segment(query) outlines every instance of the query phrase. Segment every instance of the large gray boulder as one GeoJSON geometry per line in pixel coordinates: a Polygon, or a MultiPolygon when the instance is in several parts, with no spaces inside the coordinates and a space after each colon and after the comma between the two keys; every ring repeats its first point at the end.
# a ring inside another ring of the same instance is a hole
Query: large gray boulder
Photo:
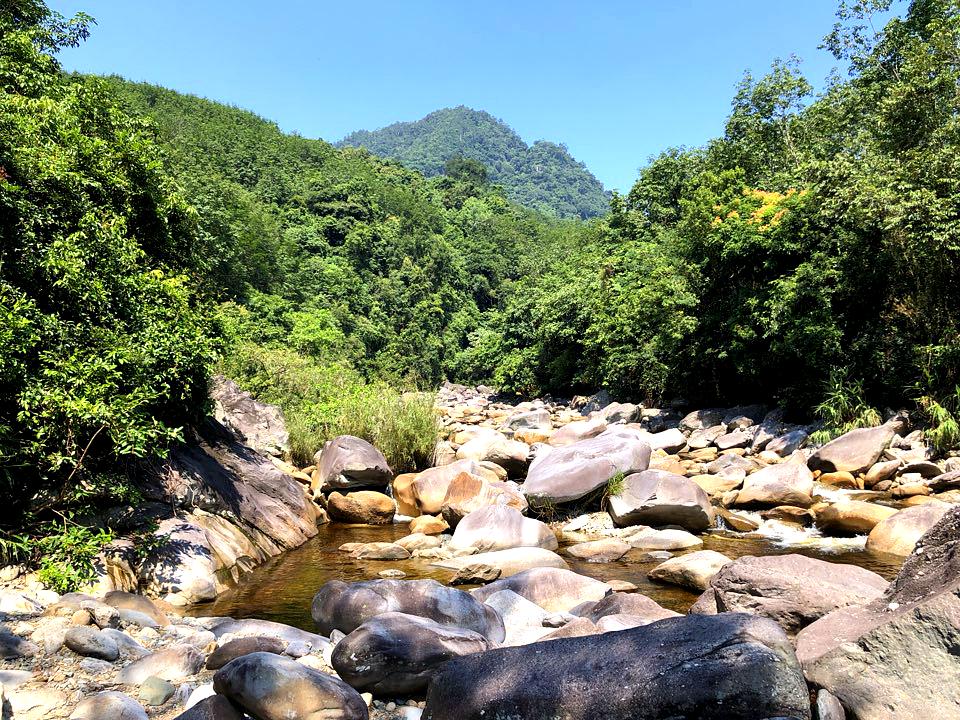
{"type": "Polygon", "coordinates": [[[481,552],[486,552],[519,547],[539,547],[549,550],[557,550],[558,544],[555,534],[545,523],[522,515],[518,510],[507,505],[499,504],[485,507],[470,513],[458,523],[450,543],[452,549],[475,547],[481,552]]]}
{"type": "Polygon", "coordinates": [[[214,403],[214,417],[233,433],[238,440],[264,455],[282,457],[289,449],[289,437],[281,409],[277,406],[265,404],[258,401],[249,393],[243,390],[232,380],[217,374],[212,380],[210,388],[210,396],[214,403]]]}
{"type": "Polygon", "coordinates": [[[525,443],[507,438],[497,431],[491,434],[483,434],[468,441],[457,450],[456,456],[458,460],[473,460],[479,462],[492,462],[504,469],[510,477],[521,477],[525,474],[529,461],[530,447],[525,443]]]}
{"type": "Polygon", "coordinates": [[[595,437],[538,454],[530,466],[523,488],[524,493],[532,504],[561,504],[577,500],[604,487],[610,479],[619,473],[627,475],[648,469],[651,453],[650,446],[640,438],[641,433],[620,427],[617,432],[607,431],[595,437]]]}
{"type": "Polygon", "coordinates": [[[931,502],[921,505],[904,508],[877,523],[871,530],[867,538],[866,549],[872,552],[905,557],[912,553],[916,544],[925,533],[937,524],[950,509],[950,505],[939,502],[931,502]]]}
{"type": "Polygon", "coordinates": [[[814,487],[813,476],[807,466],[789,461],[788,463],[768,466],[746,477],[736,497],[734,504],[741,506],[763,505],[767,506],[788,505],[808,507],[813,503],[812,495],[814,487]]]}
{"type": "Polygon", "coordinates": [[[312,616],[322,634],[328,635],[335,629],[345,633],[350,633],[369,619],[387,612],[400,612],[427,618],[443,625],[473,630],[496,644],[504,639],[503,622],[495,612],[469,593],[443,585],[435,580],[396,580],[378,579],[352,583],[336,580],[325,583],[314,597],[311,610],[312,616]]]}
{"type": "Polygon", "coordinates": [[[560,612],[567,611],[585,601],[599,600],[612,591],[611,587],[607,584],[565,569],[549,567],[538,567],[504,578],[472,591],[472,595],[483,603],[492,595],[502,590],[510,590],[550,612],[560,612]]]}
{"type": "Polygon", "coordinates": [[[325,491],[361,487],[385,487],[393,477],[392,471],[382,453],[370,443],[358,437],[347,435],[341,435],[327,441],[314,457],[314,462],[317,468],[317,478],[315,490],[325,491]]]}
{"type": "Polygon", "coordinates": [[[305,720],[367,720],[368,714],[366,703],[355,690],[338,678],[315,670],[288,658],[269,653],[253,653],[234,659],[214,674],[214,690],[242,708],[248,714],[261,720],[289,720],[293,718],[305,720]]]}
{"type": "Polygon", "coordinates": [[[708,587],[691,609],[693,613],[739,612],[760,615],[776,621],[789,633],[794,633],[835,609],[869,602],[881,596],[889,583],[877,574],[858,566],[827,562],[797,554],[775,556],[745,556],[728,563],[713,576],[708,587]]]}
{"type": "Polygon", "coordinates": [[[703,531],[714,524],[714,512],[708,496],[698,485],[683,476],[661,470],[646,470],[625,477],[621,491],[606,498],[608,510],[616,525],[622,527],[641,524],[654,526],[678,525],[695,532],[703,531]]]}
{"type": "Polygon", "coordinates": [[[619,632],[560,639],[518,647],[500,649],[452,660],[431,680],[423,720],[490,720],[494,718],[522,718],[526,720],[656,720],[722,717],[726,720],[759,720],[765,718],[810,719],[810,703],[806,685],[788,638],[776,624],[766,619],[737,614],[714,616],[693,616],[667,619],[619,632]]]}
{"type": "Polygon", "coordinates": [[[960,580],[960,508],[955,507],[924,535],[882,597],[865,605],[838,609],[805,628],[797,636],[797,654],[809,681],[838,697],[850,717],[859,720],[891,720],[903,718],[960,718],[960,580]]]}
{"type": "Polygon", "coordinates": [[[438,666],[451,659],[472,653],[488,650],[491,642],[475,631],[440,624],[426,618],[403,613],[389,612],[371,618],[350,633],[337,644],[332,656],[332,665],[342,679],[357,690],[379,694],[401,694],[422,692],[438,666]]]}
{"type": "Polygon", "coordinates": [[[515,430],[520,429],[535,429],[548,431],[552,429],[552,425],[550,412],[543,408],[539,408],[531,410],[515,412],[507,418],[503,423],[503,427],[515,430]]]}
{"type": "Polygon", "coordinates": [[[893,421],[877,427],[855,429],[834,439],[815,452],[807,461],[811,470],[826,472],[849,472],[855,475],[864,472],[877,462],[901,426],[900,421],[893,421]]]}

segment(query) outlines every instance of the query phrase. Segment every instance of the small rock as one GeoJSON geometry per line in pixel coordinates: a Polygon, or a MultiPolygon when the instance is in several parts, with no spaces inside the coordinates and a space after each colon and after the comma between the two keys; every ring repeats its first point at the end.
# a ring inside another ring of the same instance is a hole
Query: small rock
{"type": "Polygon", "coordinates": [[[150,676],[143,681],[139,688],[138,695],[141,701],[148,706],[160,706],[167,702],[173,695],[176,690],[175,686],[171,683],[155,676],[150,676]]]}
{"type": "Polygon", "coordinates": [[[123,693],[116,691],[104,691],[83,699],[77,706],[70,716],[70,720],[148,720],[147,714],[139,703],[123,693]]]}

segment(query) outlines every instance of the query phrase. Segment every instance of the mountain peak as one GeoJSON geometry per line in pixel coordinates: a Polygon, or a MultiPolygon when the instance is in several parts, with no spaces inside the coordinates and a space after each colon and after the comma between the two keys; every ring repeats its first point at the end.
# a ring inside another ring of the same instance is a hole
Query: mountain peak
{"type": "Polygon", "coordinates": [[[428,176],[441,174],[447,160],[459,154],[477,160],[486,165],[492,181],[503,186],[508,196],[516,202],[557,217],[594,217],[608,210],[608,195],[601,184],[582,163],[572,158],[565,145],[541,140],[529,145],[506,123],[487,112],[461,105],[437,110],[416,121],[395,123],[373,131],[355,131],[336,145],[363,147],[375,154],[393,159],[428,176]]]}

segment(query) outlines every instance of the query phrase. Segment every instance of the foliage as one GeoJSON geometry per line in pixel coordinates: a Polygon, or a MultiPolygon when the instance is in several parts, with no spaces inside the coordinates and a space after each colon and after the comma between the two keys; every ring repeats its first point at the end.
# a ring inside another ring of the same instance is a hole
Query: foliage
{"type": "Polygon", "coordinates": [[[951,450],[960,449],[960,386],[957,386],[952,394],[938,400],[928,395],[920,397],[917,402],[924,416],[928,426],[924,433],[926,438],[937,453],[945,454],[951,450]]]}
{"type": "Polygon", "coordinates": [[[824,399],[816,408],[816,413],[825,426],[811,435],[811,440],[815,443],[824,443],[856,428],[877,426],[881,424],[882,419],[878,411],[865,402],[862,382],[848,379],[843,372],[834,372],[831,376],[824,399]]]}
{"type": "Polygon", "coordinates": [[[92,529],[64,518],[61,525],[53,524],[45,531],[41,531],[35,550],[39,557],[39,565],[38,578],[48,587],[61,594],[75,590],[95,580],[94,560],[101,551],[114,538],[110,532],[102,529],[92,529]]]}
{"type": "Polygon", "coordinates": [[[436,111],[417,121],[396,123],[376,131],[356,131],[345,138],[337,145],[362,147],[378,155],[391,158],[428,176],[448,172],[447,162],[455,158],[473,159],[485,167],[491,181],[504,187],[509,198],[526,207],[561,218],[587,218],[602,215],[607,211],[608,198],[601,184],[583,165],[572,158],[565,146],[543,141],[528,146],[508,125],[484,112],[460,106],[436,111]]]}

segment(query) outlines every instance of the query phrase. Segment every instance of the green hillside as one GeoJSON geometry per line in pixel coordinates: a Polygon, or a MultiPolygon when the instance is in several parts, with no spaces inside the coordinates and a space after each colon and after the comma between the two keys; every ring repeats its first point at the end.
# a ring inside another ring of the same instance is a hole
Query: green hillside
{"type": "Polygon", "coordinates": [[[609,198],[602,185],[582,163],[576,161],[564,146],[540,140],[529,147],[508,125],[485,112],[460,106],[438,110],[415,122],[399,122],[375,131],[357,131],[347,136],[337,145],[363,147],[380,156],[392,158],[428,176],[441,174],[449,158],[461,156],[477,160],[485,165],[492,181],[503,186],[509,198],[527,207],[563,218],[587,218],[601,215],[608,211],[609,198]]]}

